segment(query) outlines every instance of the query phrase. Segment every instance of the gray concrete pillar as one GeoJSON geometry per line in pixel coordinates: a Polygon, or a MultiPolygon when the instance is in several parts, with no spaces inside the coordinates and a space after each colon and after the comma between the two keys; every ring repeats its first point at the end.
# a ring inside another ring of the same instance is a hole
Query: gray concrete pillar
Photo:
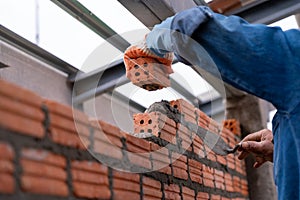
{"type": "MultiPolygon", "coordinates": [[[[260,105],[261,101],[256,97],[240,91],[230,86],[226,86],[226,118],[234,118],[240,121],[241,124],[242,136],[243,137],[250,133],[266,128],[266,118],[261,114],[266,111],[262,111],[263,106],[260,105]]],[[[249,196],[251,200],[273,200],[277,199],[277,195],[274,183],[273,172],[273,163],[266,163],[257,169],[253,168],[255,160],[254,156],[249,156],[246,160],[246,167],[248,183],[249,191],[249,196]]]]}

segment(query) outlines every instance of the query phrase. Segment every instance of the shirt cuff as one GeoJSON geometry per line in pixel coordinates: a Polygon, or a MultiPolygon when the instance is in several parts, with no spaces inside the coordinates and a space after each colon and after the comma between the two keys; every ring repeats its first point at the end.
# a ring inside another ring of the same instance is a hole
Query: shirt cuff
{"type": "Polygon", "coordinates": [[[173,51],[172,46],[170,33],[171,29],[171,25],[174,17],[169,17],[161,23],[154,26],[153,30],[147,35],[146,39],[147,47],[158,56],[163,57],[165,54],[173,51]]]}

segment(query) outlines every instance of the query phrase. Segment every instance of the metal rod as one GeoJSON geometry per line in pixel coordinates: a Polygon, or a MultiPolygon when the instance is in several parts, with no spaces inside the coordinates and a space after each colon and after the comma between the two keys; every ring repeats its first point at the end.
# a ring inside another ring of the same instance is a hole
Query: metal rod
{"type": "Polygon", "coordinates": [[[57,69],[70,75],[70,74],[77,73],[79,70],[70,64],[62,60],[45,50],[15,33],[8,29],[2,25],[0,25],[0,40],[1,40],[25,52],[38,59],[43,61],[53,67],[57,69]]]}
{"type": "Polygon", "coordinates": [[[69,1],[63,0],[51,0],[51,1],[64,10],[76,19],[89,28],[108,42],[118,49],[123,52],[127,49],[126,48],[130,46],[130,43],[118,34],[94,14],[79,2],[76,0],[69,1]]]}

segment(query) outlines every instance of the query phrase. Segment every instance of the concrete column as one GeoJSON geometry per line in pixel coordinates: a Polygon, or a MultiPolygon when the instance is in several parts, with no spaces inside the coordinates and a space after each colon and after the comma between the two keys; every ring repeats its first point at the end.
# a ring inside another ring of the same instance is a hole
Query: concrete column
{"type": "MultiPolygon", "coordinates": [[[[240,121],[241,124],[242,136],[243,137],[250,133],[266,128],[266,118],[261,114],[266,112],[261,109],[266,106],[261,106],[261,100],[253,96],[236,89],[230,86],[226,86],[226,118],[234,118],[240,121]]],[[[246,160],[246,167],[247,175],[249,190],[249,195],[250,199],[257,200],[263,200],[267,199],[270,200],[277,199],[277,195],[274,183],[273,172],[273,163],[267,163],[263,165],[258,169],[252,168],[255,161],[254,156],[249,156],[246,160]]]]}
{"type": "Polygon", "coordinates": [[[300,27],[300,14],[296,14],[295,16],[299,29],[300,27]]]}

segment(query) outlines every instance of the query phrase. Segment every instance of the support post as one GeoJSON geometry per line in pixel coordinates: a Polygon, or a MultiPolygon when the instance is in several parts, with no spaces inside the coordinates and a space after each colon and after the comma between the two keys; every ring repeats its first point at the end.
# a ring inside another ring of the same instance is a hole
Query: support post
{"type": "MultiPolygon", "coordinates": [[[[226,118],[234,118],[240,121],[242,133],[242,137],[245,137],[247,134],[266,128],[266,124],[262,115],[263,111],[261,110],[260,101],[258,98],[249,94],[245,93],[230,86],[226,86],[226,110],[225,112],[226,118]]],[[[274,183],[273,172],[273,163],[264,163],[261,167],[257,169],[253,168],[255,160],[254,156],[249,156],[246,160],[246,167],[250,199],[261,200],[273,200],[277,199],[277,195],[274,183]]]]}

